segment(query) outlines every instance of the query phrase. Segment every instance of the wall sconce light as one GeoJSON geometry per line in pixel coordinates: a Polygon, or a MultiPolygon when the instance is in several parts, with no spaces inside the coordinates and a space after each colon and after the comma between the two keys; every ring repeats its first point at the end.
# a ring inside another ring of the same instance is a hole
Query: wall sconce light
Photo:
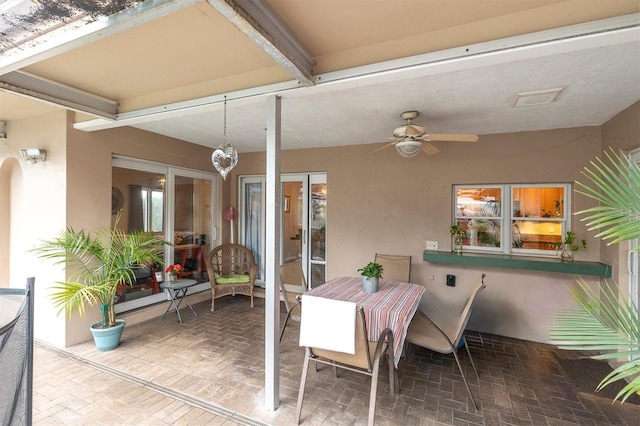
{"type": "Polygon", "coordinates": [[[20,150],[21,156],[25,158],[25,161],[29,164],[35,164],[40,161],[43,162],[46,158],[46,151],[42,149],[30,148],[32,149],[20,150]]]}

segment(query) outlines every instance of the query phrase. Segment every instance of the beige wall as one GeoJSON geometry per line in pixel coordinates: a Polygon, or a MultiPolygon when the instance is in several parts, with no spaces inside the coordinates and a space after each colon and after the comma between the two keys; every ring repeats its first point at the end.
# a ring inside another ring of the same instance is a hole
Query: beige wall
{"type": "MultiPolygon", "coordinates": [[[[69,153],[68,182],[68,224],[73,224],[73,228],[95,229],[111,225],[111,197],[112,155],[118,155],[146,160],[210,172],[215,172],[210,160],[211,149],[131,128],[123,128],[91,133],[77,131],[70,127],[68,138],[69,153]]],[[[93,309],[84,322],[83,326],[76,326],[67,333],[67,346],[90,339],[89,326],[98,319],[98,311],[93,309]]]]}
{"type": "MultiPolygon", "coordinates": [[[[421,260],[426,240],[438,240],[440,250],[451,250],[451,189],[453,184],[571,182],[579,178],[581,168],[601,152],[601,132],[599,126],[510,134],[482,135],[477,144],[439,143],[440,153],[432,156],[422,155],[408,159],[400,157],[392,148],[372,153],[379,145],[288,151],[282,152],[282,172],[326,171],[328,181],[327,278],[357,274],[356,269],[373,259],[376,252],[412,255],[411,280],[427,287],[424,306],[441,298],[454,298],[460,293],[459,288],[473,284],[480,273],[486,272],[487,289],[481,294],[479,304],[470,324],[472,329],[524,339],[546,342],[551,317],[559,309],[574,303],[568,289],[575,287],[575,276],[569,275],[487,268],[480,269],[428,263],[421,260]],[[445,275],[451,273],[458,276],[458,288],[445,287],[445,275]]],[[[232,197],[235,206],[237,175],[264,173],[265,153],[242,154],[233,176],[232,197]]],[[[587,232],[583,224],[575,221],[573,227],[577,235],[590,241],[590,249],[576,253],[579,260],[599,260],[600,248],[587,232]]],[[[579,210],[592,205],[591,201],[573,193],[573,209],[579,210]]]]}
{"type": "MultiPolygon", "coordinates": [[[[58,346],[69,346],[90,339],[89,326],[98,319],[97,309],[87,309],[87,318],[79,319],[75,314],[70,319],[56,313],[47,297],[51,284],[64,279],[64,271],[48,262],[36,258],[27,251],[41,240],[53,237],[67,226],[92,230],[111,225],[111,158],[116,154],[211,172],[215,172],[210,161],[211,149],[129,128],[90,133],[77,131],[72,128],[72,113],[57,111],[32,118],[7,123],[7,143],[0,151],[0,179],[5,180],[9,162],[14,163],[11,173],[22,172],[21,192],[11,196],[10,235],[12,254],[9,267],[5,268],[8,261],[6,256],[0,258],[0,267],[10,271],[10,287],[24,287],[28,276],[36,276],[36,337],[58,346]],[[42,148],[47,150],[46,162],[30,165],[19,159],[19,150],[25,148],[42,148]]],[[[0,208],[0,219],[4,224],[8,213],[0,208]]]]}
{"type": "MultiPolygon", "coordinates": [[[[464,183],[571,182],[580,178],[580,170],[608,145],[629,149],[638,144],[640,108],[637,104],[612,119],[604,126],[509,134],[483,135],[477,144],[439,143],[442,152],[433,156],[422,155],[409,159],[398,156],[392,148],[372,154],[379,145],[284,151],[282,155],[282,173],[326,171],[328,180],[327,278],[356,274],[356,269],[372,259],[376,252],[408,254],[413,257],[411,280],[425,286],[427,291],[423,304],[425,308],[443,298],[457,298],[459,289],[474,282],[481,272],[487,273],[487,288],[482,294],[470,325],[472,329],[534,341],[548,341],[548,325],[557,309],[574,304],[568,290],[575,286],[575,278],[569,275],[487,268],[482,269],[433,264],[422,261],[425,239],[438,240],[441,250],[450,250],[451,185],[464,183]],[[458,288],[447,288],[443,282],[447,273],[458,275],[458,288]]],[[[116,154],[214,172],[210,160],[211,149],[129,128],[87,133],[73,130],[70,116],[60,111],[21,121],[7,123],[8,143],[0,152],[0,169],[10,161],[15,162],[20,148],[36,147],[48,149],[47,162],[30,166],[21,161],[10,168],[21,172],[23,192],[20,198],[11,198],[11,203],[20,203],[18,219],[11,221],[11,237],[18,253],[11,257],[10,286],[23,286],[27,276],[35,275],[38,289],[36,337],[61,346],[72,345],[90,338],[88,327],[97,317],[96,313],[82,321],[69,321],[57,316],[44,296],[50,283],[64,278],[61,271],[37,260],[26,251],[41,239],[51,237],[66,225],[90,230],[110,225],[111,156],[116,154]]],[[[265,153],[241,154],[238,166],[225,182],[220,183],[220,209],[237,204],[237,175],[260,174],[265,170],[265,153]]],[[[602,251],[618,270],[615,260],[621,253],[610,255],[577,220],[573,231],[589,240],[589,249],[576,253],[579,260],[599,260],[602,251]]],[[[580,210],[592,205],[590,200],[573,193],[573,210],[580,210]]],[[[223,226],[222,241],[228,241],[230,223],[222,221],[218,211],[215,222],[223,226]]]]}
{"type": "Polygon", "coordinates": [[[7,142],[0,151],[0,169],[12,163],[9,188],[9,208],[1,208],[10,216],[2,223],[9,228],[10,258],[4,257],[0,260],[0,267],[8,271],[8,286],[24,288],[27,276],[35,276],[36,336],[45,336],[53,341],[63,342],[66,331],[64,316],[57,316],[47,297],[50,283],[64,279],[64,271],[44,265],[28,252],[42,239],[53,236],[61,229],[65,228],[66,200],[66,140],[65,112],[59,111],[40,115],[27,120],[7,122],[7,142]],[[20,157],[19,150],[27,148],[39,148],[47,150],[47,160],[30,166],[20,157]]]}

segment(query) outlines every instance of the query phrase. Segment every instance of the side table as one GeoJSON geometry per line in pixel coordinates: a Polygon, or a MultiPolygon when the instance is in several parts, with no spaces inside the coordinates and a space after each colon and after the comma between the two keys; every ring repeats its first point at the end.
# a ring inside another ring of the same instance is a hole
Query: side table
{"type": "Polygon", "coordinates": [[[198,283],[197,281],[192,279],[181,279],[174,282],[164,282],[160,284],[160,288],[164,290],[169,290],[169,294],[171,298],[170,304],[162,317],[162,320],[171,309],[173,305],[177,314],[179,323],[183,323],[179,310],[180,305],[184,299],[196,318],[197,315],[190,302],[187,295],[188,288],[198,283]]]}

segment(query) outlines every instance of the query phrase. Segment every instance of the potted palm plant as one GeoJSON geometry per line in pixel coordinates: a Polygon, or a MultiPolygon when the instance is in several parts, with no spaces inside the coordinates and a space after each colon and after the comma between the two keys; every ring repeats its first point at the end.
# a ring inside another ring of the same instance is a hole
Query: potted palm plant
{"type": "MultiPolygon", "coordinates": [[[[560,312],[551,331],[551,338],[559,344],[561,349],[596,351],[590,358],[605,360],[627,357],[628,361],[621,364],[602,379],[597,388],[599,390],[619,380],[629,379],[628,383],[617,393],[615,400],[619,399],[623,402],[630,396],[640,391],[640,310],[633,302],[618,293],[617,289],[606,281],[602,285],[600,294],[590,289],[583,280],[578,280],[579,286],[573,292],[579,306],[575,309],[560,312]]],[[[613,244],[640,238],[640,166],[622,153],[617,153],[612,150],[612,154],[606,153],[607,161],[597,158],[592,164],[594,171],[587,168],[582,173],[593,183],[593,187],[576,181],[581,189],[576,191],[599,202],[598,206],[575,213],[583,216],[589,229],[598,231],[596,237],[608,240],[613,244]]],[[[630,248],[633,252],[640,250],[640,246],[630,248]]]]}
{"type": "Polygon", "coordinates": [[[123,319],[116,319],[114,305],[119,285],[132,285],[135,281],[135,269],[162,262],[162,244],[169,244],[150,232],[134,231],[128,234],[117,227],[119,216],[114,227],[97,230],[93,235],[83,230],[77,231],[67,227],[57,238],[44,241],[33,250],[39,257],[54,260],[56,265],[65,265],[67,273],[67,281],[56,283],[51,296],[54,306],[69,313],[75,311],[84,316],[86,303],[92,306],[99,305],[102,317],[101,321],[92,325],[91,330],[98,350],[102,351],[111,350],[118,346],[125,323],[123,319]]]}
{"type": "Polygon", "coordinates": [[[377,286],[379,281],[382,277],[383,267],[380,263],[370,262],[362,268],[361,268],[356,271],[361,272],[362,278],[363,287],[363,291],[370,293],[373,293],[377,291],[377,286]]]}

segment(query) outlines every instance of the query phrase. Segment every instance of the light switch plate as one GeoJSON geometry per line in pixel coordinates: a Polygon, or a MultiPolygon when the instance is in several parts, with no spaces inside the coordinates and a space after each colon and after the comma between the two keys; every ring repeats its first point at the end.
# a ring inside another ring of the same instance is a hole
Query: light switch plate
{"type": "Polygon", "coordinates": [[[438,251],[438,241],[426,240],[426,250],[438,251]]]}

